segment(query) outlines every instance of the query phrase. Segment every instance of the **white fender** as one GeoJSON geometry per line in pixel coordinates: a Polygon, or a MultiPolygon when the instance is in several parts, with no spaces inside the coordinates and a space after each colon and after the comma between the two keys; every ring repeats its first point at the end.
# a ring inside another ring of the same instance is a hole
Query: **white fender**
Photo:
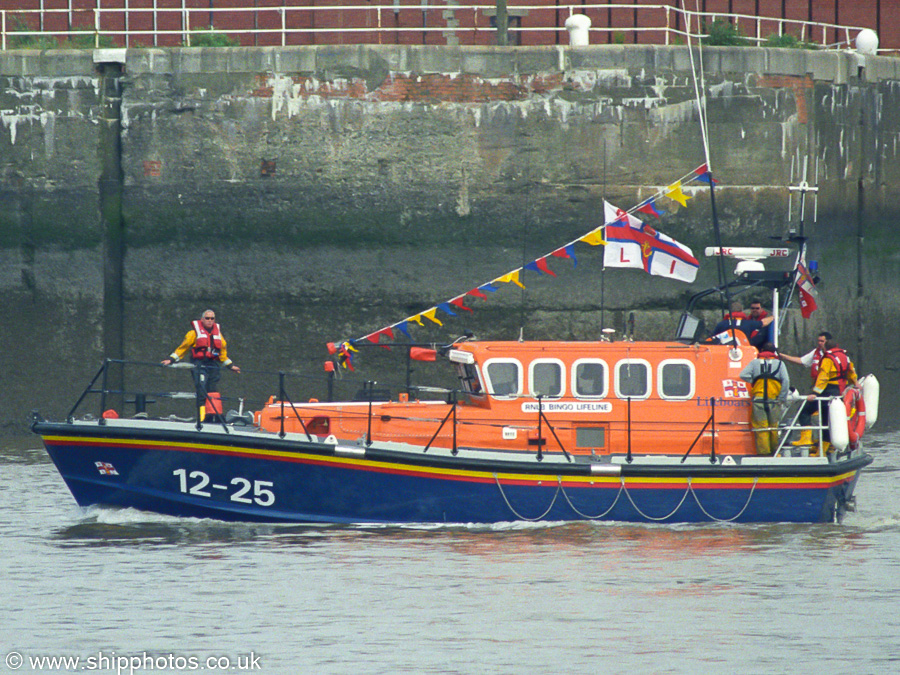
{"type": "Polygon", "coordinates": [[[840,397],[835,397],[828,403],[829,409],[829,423],[830,441],[837,450],[843,451],[849,446],[849,437],[848,420],[845,405],[843,401],[840,397]]]}
{"type": "Polygon", "coordinates": [[[878,418],[878,411],[880,392],[880,385],[876,377],[872,374],[867,374],[860,382],[860,386],[862,390],[866,413],[866,429],[871,428],[876,422],[878,418]]]}

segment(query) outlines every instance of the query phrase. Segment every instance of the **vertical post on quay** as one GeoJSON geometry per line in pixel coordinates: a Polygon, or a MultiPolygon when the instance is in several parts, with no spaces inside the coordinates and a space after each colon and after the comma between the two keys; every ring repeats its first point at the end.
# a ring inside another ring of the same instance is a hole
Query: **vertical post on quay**
{"type": "Polygon", "coordinates": [[[496,16],[495,14],[497,33],[497,42],[498,46],[508,46],[508,17],[507,4],[506,0],[496,0],[496,16]]]}

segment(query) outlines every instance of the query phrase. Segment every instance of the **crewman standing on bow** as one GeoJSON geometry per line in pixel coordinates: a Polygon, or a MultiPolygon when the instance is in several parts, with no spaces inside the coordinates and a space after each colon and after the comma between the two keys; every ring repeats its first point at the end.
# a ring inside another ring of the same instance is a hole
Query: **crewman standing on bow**
{"type": "Polygon", "coordinates": [[[200,420],[204,419],[207,406],[211,407],[213,414],[221,414],[221,405],[218,400],[217,385],[220,378],[220,368],[223,366],[239,374],[240,370],[227,355],[227,343],[216,320],[215,311],[208,309],[201,314],[201,318],[192,322],[192,328],[187,333],[182,342],[169,357],[160,362],[165,366],[181,360],[190,350],[190,359],[194,366],[192,373],[197,393],[197,403],[200,413],[200,420]],[[212,397],[208,396],[212,392],[217,394],[212,397]],[[217,401],[207,401],[211,398],[217,401]]]}

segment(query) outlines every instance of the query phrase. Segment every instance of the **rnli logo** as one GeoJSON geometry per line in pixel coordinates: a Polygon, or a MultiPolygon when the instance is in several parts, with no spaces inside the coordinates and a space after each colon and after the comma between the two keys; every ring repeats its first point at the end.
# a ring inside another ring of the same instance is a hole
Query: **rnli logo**
{"type": "Polygon", "coordinates": [[[95,465],[98,471],[102,475],[119,475],[118,471],[115,468],[112,464],[107,462],[97,461],[95,465]]]}
{"type": "Polygon", "coordinates": [[[722,381],[725,398],[737,398],[748,399],[750,398],[750,394],[747,383],[741,380],[726,379],[722,381]]]}

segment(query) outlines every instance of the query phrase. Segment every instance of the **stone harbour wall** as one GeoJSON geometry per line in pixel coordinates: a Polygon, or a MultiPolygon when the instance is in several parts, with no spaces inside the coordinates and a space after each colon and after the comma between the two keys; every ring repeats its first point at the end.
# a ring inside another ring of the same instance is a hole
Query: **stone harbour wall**
{"type": "MultiPolygon", "coordinates": [[[[604,198],[625,209],[686,175],[705,160],[687,47],[603,45],[586,47],[468,48],[397,46],[153,49],[0,53],[0,358],[4,376],[0,405],[0,433],[25,434],[31,409],[55,417],[65,414],[106,357],[156,363],[174,348],[203,308],[216,308],[233,358],[247,372],[238,379],[226,373],[223,390],[252,404],[277,391],[277,371],[315,373],[315,380],[296,380],[294,399],[324,395],[325,342],[365,335],[489,281],[602,225],[604,198]]],[[[791,354],[810,348],[819,329],[834,331],[864,372],[875,371],[882,383],[882,421],[890,424],[900,388],[900,339],[895,328],[900,242],[896,232],[900,199],[900,59],[801,50],[708,47],[703,53],[710,151],[723,244],[759,245],[799,227],[799,193],[788,190],[804,178],[819,191],[806,199],[805,233],[821,270],[820,309],[807,321],[790,311],[783,346],[791,354]]],[[[487,300],[468,301],[475,311],[412,331],[417,341],[445,343],[467,329],[484,338],[596,339],[602,327],[634,331],[635,339],[671,338],[680,312],[690,295],[717,282],[717,265],[702,253],[714,240],[708,188],[694,181],[684,190],[692,198],[685,207],[664,197],[660,230],[693,248],[702,265],[694,285],[650,276],[636,270],[602,270],[602,248],[576,243],[577,261],[550,258],[555,277],[523,271],[524,290],[509,283],[487,300]]],[[[403,377],[388,372],[384,350],[360,355],[357,376],[394,387],[403,377]]],[[[415,377],[441,379],[435,364],[420,364],[415,377]]]]}

